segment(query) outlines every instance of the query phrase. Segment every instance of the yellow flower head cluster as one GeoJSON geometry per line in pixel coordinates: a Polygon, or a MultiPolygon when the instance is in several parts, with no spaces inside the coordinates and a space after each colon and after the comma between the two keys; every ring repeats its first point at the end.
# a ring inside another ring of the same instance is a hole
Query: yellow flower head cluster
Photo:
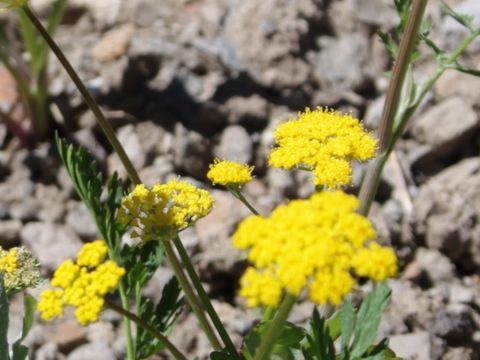
{"type": "Polygon", "coordinates": [[[248,258],[252,264],[241,279],[240,295],[246,297],[248,305],[253,307],[258,305],[277,306],[284,289],[292,295],[298,295],[307,287],[310,299],[318,304],[340,304],[356,284],[355,275],[370,278],[376,281],[381,281],[397,274],[397,258],[391,248],[383,247],[372,241],[376,237],[376,233],[370,221],[354,211],[360,206],[357,198],[340,191],[325,191],[314,195],[308,200],[293,200],[288,204],[277,207],[270,217],[252,216],[242,222],[234,235],[234,244],[237,248],[249,250],[248,258]]]}
{"type": "Polygon", "coordinates": [[[33,257],[29,251],[22,247],[15,247],[7,251],[0,247],[0,273],[3,278],[6,291],[9,293],[16,291],[23,290],[27,288],[36,286],[41,280],[40,276],[39,263],[37,259],[33,257]]]}
{"type": "Polygon", "coordinates": [[[249,166],[245,164],[236,162],[216,159],[213,164],[210,165],[210,169],[207,174],[208,179],[212,181],[213,185],[220,184],[220,185],[229,186],[240,187],[246,183],[250,182],[252,180],[252,176],[253,166],[249,166]]]}
{"type": "Polygon", "coordinates": [[[316,185],[332,188],[337,188],[351,183],[352,175],[351,160],[365,161],[375,156],[377,148],[377,141],[363,127],[359,120],[348,114],[344,114],[328,109],[318,108],[313,111],[308,109],[303,113],[299,114],[298,119],[294,119],[280,125],[275,132],[275,137],[277,145],[272,151],[269,158],[270,166],[286,169],[301,168],[314,171],[314,180],[316,185]]]}
{"type": "Polygon", "coordinates": [[[97,321],[104,306],[104,298],[106,294],[117,288],[121,279],[125,273],[125,269],[119,266],[113,260],[105,260],[108,250],[107,244],[103,240],[98,240],[83,246],[78,255],[77,263],[68,258],[55,272],[51,284],[55,288],[43,291],[39,302],[37,306],[43,319],[48,320],[63,316],[64,306],[72,306],[76,308],[75,315],[79,323],[85,325],[97,321]]]}
{"type": "Polygon", "coordinates": [[[155,184],[153,187],[149,188],[142,184],[136,186],[134,190],[123,199],[121,208],[118,213],[118,220],[122,223],[136,228],[131,234],[132,237],[138,237],[145,241],[154,240],[168,239],[175,235],[178,231],[185,229],[197,220],[209,214],[213,208],[214,200],[208,191],[196,187],[184,181],[172,180],[165,184],[155,184]]]}
{"type": "Polygon", "coordinates": [[[0,5],[3,5],[3,7],[0,7],[0,9],[9,9],[21,7],[25,6],[28,2],[28,0],[0,0],[0,5]]]}

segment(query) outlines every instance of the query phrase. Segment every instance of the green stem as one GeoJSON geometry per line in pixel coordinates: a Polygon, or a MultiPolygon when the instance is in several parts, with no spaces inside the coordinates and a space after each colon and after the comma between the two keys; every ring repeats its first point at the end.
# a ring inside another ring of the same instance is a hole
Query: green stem
{"type": "Polygon", "coordinates": [[[280,335],[284,329],[284,326],[289,315],[295,303],[297,298],[292,295],[287,293],[285,297],[279,307],[277,312],[275,316],[271,322],[265,334],[262,338],[260,345],[255,353],[254,360],[267,360],[275,344],[277,339],[280,335]]]}
{"type": "Polygon", "coordinates": [[[178,235],[173,240],[176,249],[191,281],[203,305],[229,353],[233,356],[238,356],[236,349],[222,322],[214,308],[193,266],[186,250],[178,235]]]}
{"type": "Polygon", "coordinates": [[[139,326],[143,328],[150,333],[162,343],[169,352],[173,355],[176,360],[187,360],[187,358],[169,341],[167,337],[157,330],[152,326],[134,314],[123,308],[111,302],[106,301],[106,306],[112,310],[122,315],[127,318],[131,321],[136,323],[139,326]]]}
{"type": "Polygon", "coordinates": [[[275,308],[270,306],[269,306],[265,308],[262,318],[262,322],[270,321],[272,319],[275,314],[275,308]]]}
{"type": "Polygon", "coordinates": [[[232,194],[234,196],[239,200],[255,215],[260,215],[258,211],[252,206],[242,193],[240,188],[233,187],[229,186],[227,186],[227,188],[232,194]]]}
{"type": "Polygon", "coordinates": [[[22,9],[49,46],[67,72],[74,83],[80,92],[84,100],[96,117],[100,126],[102,129],[111,145],[119,157],[125,167],[130,178],[135,185],[141,183],[139,176],[123,147],[118,140],[113,129],[96,102],[90,94],[82,81],[70,63],[61,50],[32,11],[28,6],[24,6],[22,9]]]}
{"type": "Polygon", "coordinates": [[[400,43],[399,52],[393,69],[393,73],[387,93],[379,129],[379,157],[370,163],[359,193],[359,198],[361,203],[359,213],[367,216],[378,188],[379,180],[384,161],[386,161],[387,153],[389,147],[391,143],[392,132],[395,116],[397,112],[402,88],[410,62],[412,52],[415,46],[418,37],[418,33],[428,0],[418,0],[413,3],[411,11],[406,27],[404,35],[400,43]]]}
{"type": "MultiPolygon", "coordinates": [[[[127,348],[127,360],[136,360],[136,353],[132,335],[131,319],[128,316],[124,315],[124,324],[126,336],[127,348]]],[[[119,292],[121,300],[123,310],[129,311],[129,302],[126,293],[125,289],[122,283],[120,283],[119,288],[119,292]]]]}
{"type": "Polygon", "coordinates": [[[204,310],[193,290],[191,285],[186,276],[180,263],[175,254],[170,241],[163,241],[166,255],[179,282],[193,311],[212,346],[216,350],[221,350],[221,345],[211,325],[205,315],[204,310]]]}

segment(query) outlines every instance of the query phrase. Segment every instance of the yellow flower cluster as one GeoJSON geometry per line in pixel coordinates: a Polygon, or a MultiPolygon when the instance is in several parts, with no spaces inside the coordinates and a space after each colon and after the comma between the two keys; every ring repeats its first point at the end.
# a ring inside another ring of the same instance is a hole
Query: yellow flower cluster
{"type": "Polygon", "coordinates": [[[212,181],[213,185],[218,184],[226,186],[230,186],[239,187],[252,180],[252,176],[253,166],[248,166],[248,165],[236,162],[216,159],[213,164],[210,165],[210,169],[207,174],[208,179],[212,181]]]}
{"type": "Polygon", "coordinates": [[[275,132],[275,138],[278,146],[273,149],[269,158],[270,166],[286,169],[299,168],[307,169],[314,172],[314,181],[316,185],[332,188],[337,188],[351,183],[352,173],[351,160],[365,161],[375,156],[377,148],[377,141],[363,127],[359,120],[347,114],[343,114],[329,109],[318,108],[312,112],[309,108],[297,118],[280,125],[275,132]]]}
{"type": "Polygon", "coordinates": [[[118,213],[118,220],[122,223],[136,228],[131,234],[132,237],[138,237],[145,241],[154,240],[168,239],[175,235],[178,231],[185,229],[197,220],[209,214],[213,208],[214,200],[208,191],[196,187],[184,181],[172,180],[165,184],[155,184],[153,187],[149,188],[142,184],[136,186],[133,191],[124,198],[118,213]]]}
{"type": "Polygon", "coordinates": [[[83,246],[79,253],[76,263],[70,259],[61,264],[54,274],[51,285],[56,288],[43,291],[37,307],[43,319],[48,320],[63,316],[64,306],[72,306],[76,308],[75,315],[80,324],[85,325],[97,321],[104,306],[104,298],[106,294],[117,288],[120,281],[125,273],[125,269],[119,266],[113,260],[105,260],[108,250],[107,244],[103,240],[98,240],[83,246]]]}
{"type": "Polygon", "coordinates": [[[25,6],[28,2],[28,0],[0,0],[0,4],[6,5],[4,7],[0,7],[0,9],[8,9],[20,7],[25,6]]]}
{"type": "Polygon", "coordinates": [[[383,247],[372,241],[376,237],[376,233],[370,221],[354,211],[360,206],[357,198],[340,191],[325,191],[314,195],[308,200],[293,200],[288,204],[277,207],[270,217],[252,216],[242,222],[233,237],[234,244],[237,248],[249,250],[248,258],[253,264],[242,277],[240,294],[246,298],[249,306],[265,305],[270,306],[277,305],[284,290],[294,295],[299,295],[307,286],[310,299],[318,304],[340,304],[356,283],[354,275],[371,278],[377,282],[397,274],[397,258],[391,248],[383,247]]]}
{"type": "Polygon", "coordinates": [[[0,273],[3,277],[6,290],[9,293],[16,291],[23,290],[27,288],[36,286],[40,281],[40,277],[39,264],[37,259],[33,257],[29,251],[22,247],[15,247],[7,251],[0,247],[0,273]]]}

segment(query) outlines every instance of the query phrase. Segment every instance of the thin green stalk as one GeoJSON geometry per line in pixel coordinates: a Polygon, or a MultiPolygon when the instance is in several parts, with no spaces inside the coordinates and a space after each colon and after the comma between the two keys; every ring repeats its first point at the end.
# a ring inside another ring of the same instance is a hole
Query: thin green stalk
{"type": "MultiPolygon", "coordinates": [[[[133,341],[131,322],[130,318],[124,314],[124,324],[126,336],[127,348],[127,360],[136,360],[136,356],[135,345],[133,341]]],[[[121,300],[123,310],[129,311],[129,302],[126,293],[125,289],[122,283],[120,283],[119,288],[119,292],[121,300]]]]}
{"type": "Polygon", "coordinates": [[[173,240],[176,249],[191,281],[204,307],[224,344],[229,353],[233,356],[237,355],[236,349],[232,341],[219,317],[212,304],[193,266],[186,250],[178,235],[173,240]]]}
{"type": "Polygon", "coordinates": [[[410,62],[412,52],[418,37],[418,33],[428,0],[418,0],[414,1],[404,34],[400,43],[399,52],[393,70],[392,76],[387,93],[379,130],[379,157],[373,160],[368,168],[359,193],[360,205],[359,213],[367,216],[378,187],[379,179],[391,140],[394,121],[398,108],[402,88],[410,62]]]}
{"type": "Polygon", "coordinates": [[[270,321],[273,317],[275,314],[275,310],[277,310],[273,307],[270,306],[265,308],[262,318],[262,322],[270,321]]]}
{"type": "Polygon", "coordinates": [[[268,360],[271,352],[275,344],[277,339],[280,335],[284,329],[284,326],[289,315],[297,299],[296,297],[292,295],[287,293],[279,307],[277,312],[275,316],[271,322],[265,334],[262,338],[260,345],[255,353],[254,360],[268,360]]]}
{"type": "Polygon", "coordinates": [[[70,63],[61,50],[32,11],[28,6],[24,6],[22,9],[49,46],[67,72],[74,83],[80,92],[84,100],[96,117],[100,126],[102,129],[111,145],[119,157],[125,167],[130,178],[135,185],[141,183],[139,176],[123,147],[118,140],[113,129],[101,110],[70,63]]]}
{"type": "Polygon", "coordinates": [[[191,285],[186,276],[183,270],[182,265],[177,259],[170,241],[163,241],[165,252],[175,274],[183,290],[190,305],[212,346],[216,350],[221,350],[221,345],[211,325],[205,315],[204,310],[193,290],[191,285]]]}
{"type": "Polygon", "coordinates": [[[241,189],[229,186],[227,186],[227,188],[232,194],[234,196],[238,199],[255,215],[260,215],[258,211],[252,206],[242,193],[241,190],[241,189]]]}
{"type": "Polygon", "coordinates": [[[115,304],[106,300],[106,306],[112,310],[122,315],[146,330],[149,332],[161,342],[169,352],[173,355],[176,360],[187,360],[187,358],[178,350],[174,344],[169,341],[167,337],[157,330],[152,326],[134,314],[115,304]]]}

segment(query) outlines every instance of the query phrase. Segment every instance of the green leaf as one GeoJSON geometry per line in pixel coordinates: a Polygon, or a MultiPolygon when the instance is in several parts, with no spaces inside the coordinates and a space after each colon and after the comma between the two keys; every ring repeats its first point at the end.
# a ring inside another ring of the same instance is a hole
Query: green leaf
{"type": "Polygon", "coordinates": [[[108,185],[108,195],[106,201],[102,202],[101,198],[103,186],[103,178],[101,172],[97,171],[96,163],[90,154],[83,148],[70,145],[56,134],[55,139],[59,153],[73,182],[79,196],[89,210],[103,239],[107,242],[117,263],[121,260],[118,256],[122,244],[121,239],[126,230],[125,226],[117,222],[115,218],[115,213],[120,204],[121,195],[123,192],[120,181],[115,173],[108,185]]]}
{"type": "Polygon", "coordinates": [[[442,2],[442,12],[446,15],[451,17],[459,23],[467,28],[472,31],[474,31],[473,27],[472,26],[472,22],[474,18],[474,16],[464,14],[460,14],[456,13],[453,9],[446,4],[446,3],[442,2]]]}
{"type": "Polygon", "coordinates": [[[12,348],[12,360],[23,360],[27,358],[28,354],[28,348],[21,344],[28,334],[33,324],[34,320],[34,315],[36,308],[37,301],[31,296],[25,293],[24,302],[24,314],[22,332],[19,338],[13,343],[12,348]]]}
{"type": "Polygon", "coordinates": [[[328,329],[329,335],[332,339],[334,341],[340,337],[342,330],[341,317],[341,313],[340,311],[336,311],[330,318],[326,320],[326,326],[328,329]]]}
{"type": "MultiPolygon", "coordinates": [[[[175,277],[172,277],[169,282],[165,285],[160,302],[155,306],[151,300],[141,295],[137,300],[139,306],[137,310],[139,316],[165,335],[170,333],[182,307],[183,303],[181,288],[175,277]]],[[[158,352],[163,348],[163,344],[161,343],[148,332],[143,330],[142,328],[138,328],[137,332],[136,345],[138,351],[137,355],[139,359],[145,359],[158,352]]]]}
{"type": "Polygon", "coordinates": [[[348,297],[345,302],[342,309],[341,314],[341,347],[342,353],[348,354],[349,350],[350,341],[354,331],[355,327],[355,315],[352,301],[351,297],[348,297]]]}
{"type": "Polygon", "coordinates": [[[213,360],[237,360],[239,359],[229,354],[228,351],[224,350],[220,350],[222,351],[215,351],[210,354],[210,359],[213,360]]]}
{"type": "Polygon", "coordinates": [[[362,303],[358,312],[355,330],[355,336],[353,344],[351,348],[351,358],[355,358],[360,357],[365,354],[376,338],[382,315],[384,311],[389,303],[391,295],[391,291],[386,282],[384,282],[377,285],[375,289],[369,294],[366,297],[362,303]]]}
{"type": "Polygon", "coordinates": [[[6,291],[4,284],[3,276],[0,273],[0,359],[8,360],[9,358],[8,336],[9,316],[9,306],[6,291]]]}
{"type": "Polygon", "coordinates": [[[307,340],[302,342],[303,348],[303,352],[305,359],[320,360],[335,360],[335,351],[333,341],[329,333],[329,328],[326,324],[326,321],[320,315],[317,308],[315,306],[309,325],[309,330],[305,338],[307,340]]]}

